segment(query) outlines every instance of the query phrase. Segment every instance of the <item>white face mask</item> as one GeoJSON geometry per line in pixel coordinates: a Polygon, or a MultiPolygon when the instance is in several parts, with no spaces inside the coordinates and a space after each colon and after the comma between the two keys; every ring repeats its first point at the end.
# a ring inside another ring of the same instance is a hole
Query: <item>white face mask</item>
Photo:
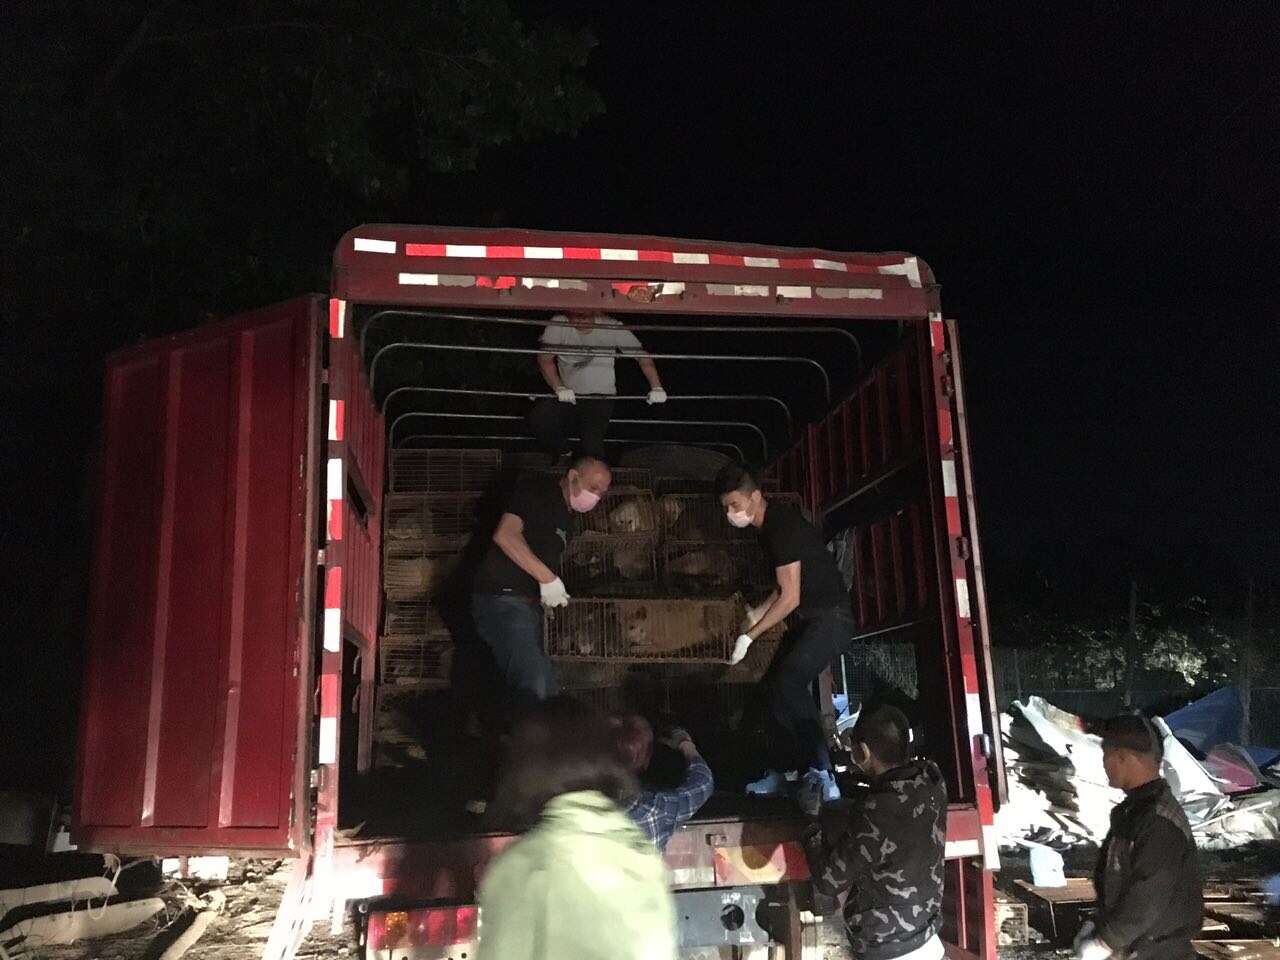
{"type": "Polygon", "coordinates": [[[733,526],[737,528],[744,528],[750,525],[751,521],[751,515],[745,511],[741,512],[729,511],[726,515],[728,522],[733,526]]]}

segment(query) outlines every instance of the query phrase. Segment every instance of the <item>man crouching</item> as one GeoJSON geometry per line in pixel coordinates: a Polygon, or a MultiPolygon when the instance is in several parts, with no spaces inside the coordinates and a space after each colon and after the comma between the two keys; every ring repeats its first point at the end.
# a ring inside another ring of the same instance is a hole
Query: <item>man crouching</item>
{"type": "Polygon", "coordinates": [[[845,895],[843,915],[854,956],[871,960],[940,960],[944,951],[938,932],[941,921],[947,799],[941,772],[931,760],[912,757],[910,726],[903,712],[887,704],[870,710],[857,720],[850,737],[853,761],[870,780],[870,788],[851,797],[847,803],[825,808],[821,825],[814,825],[806,835],[806,852],[817,892],[830,899],[845,895]]]}

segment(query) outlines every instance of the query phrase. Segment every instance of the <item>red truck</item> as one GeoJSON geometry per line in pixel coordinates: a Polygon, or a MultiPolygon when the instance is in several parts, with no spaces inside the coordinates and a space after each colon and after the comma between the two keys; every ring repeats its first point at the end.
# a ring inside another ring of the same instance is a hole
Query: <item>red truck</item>
{"type": "MultiPolygon", "coordinates": [[[[344,235],[335,252],[330,296],[307,296],[122,350],[107,361],[98,522],[74,810],[74,834],[82,848],[131,854],[233,854],[295,858],[294,873],[266,951],[289,958],[314,918],[366,907],[368,951],[379,958],[464,956],[475,935],[474,893],[485,862],[511,840],[451,819],[413,827],[370,820],[354,832],[348,806],[371,795],[412,807],[373,767],[380,633],[385,624],[383,517],[394,451],[410,442],[515,450],[523,432],[475,404],[486,398],[526,398],[498,355],[532,369],[536,343],[516,348],[494,336],[575,308],[607,311],[640,332],[661,367],[697,363],[711,388],[696,406],[676,390],[663,412],[614,417],[620,447],[661,441],[768,453],[768,475],[780,489],[795,491],[830,539],[842,535],[852,558],[852,597],[862,639],[893,635],[915,654],[923,745],[948,776],[945,939],[952,955],[996,956],[991,873],[999,864],[992,819],[1003,784],[956,326],[942,316],[936,279],[922,259],[902,253],[860,254],[635,236],[366,224],[344,235]],[[404,387],[462,395],[471,405],[411,434],[386,409],[390,392],[404,387]],[[764,364],[785,372],[783,397],[730,388],[764,364]],[[741,401],[742,420],[686,416],[741,401]],[[375,329],[389,319],[419,333],[388,342],[375,329]],[[795,349],[741,349],[780,340],[795,349]],[[651,346],[668,333],[680,349],[651,346]]],[[[775,807],[713,804],[673,837],[667,853],[680,903],[681,943],[688,948],[773,946],[799,958],[806,872],[795,814],[775,807]]]]}

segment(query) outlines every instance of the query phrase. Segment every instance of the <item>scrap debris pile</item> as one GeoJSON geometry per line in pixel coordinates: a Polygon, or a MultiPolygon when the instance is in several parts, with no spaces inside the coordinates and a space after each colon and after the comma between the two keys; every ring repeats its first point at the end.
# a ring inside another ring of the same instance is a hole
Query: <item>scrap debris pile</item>
{"type": "MultiPolygon", "coordinates": [[[[1009,797],[995,818],[1002,845],[1099,843],[1107,833],[1111,810],[1123,796],[1108,785],[1103,767],[1100,737],[1088,731],[1085,720],[1034,696],[1014,705],[1001,718],[1009,797]]],[[[1152,720],[1164,743],[1163,773],[1187,814],[1199,846],[1205,849],[1224,849],[1252,841],[1280,839],[1280,751],[1239,747],[1222,741],[1221,707],[1235,693],[1229,687],[1166,717],[1152,720]]]]}

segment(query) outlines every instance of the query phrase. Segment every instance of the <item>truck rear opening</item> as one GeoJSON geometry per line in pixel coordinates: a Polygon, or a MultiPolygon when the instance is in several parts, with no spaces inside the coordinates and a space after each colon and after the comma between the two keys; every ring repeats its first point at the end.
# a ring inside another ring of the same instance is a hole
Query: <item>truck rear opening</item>
{"type": "Polygon", "coordinates": [[[522,470],[539,469],[523,422],[532,398],[546,393],[535,366],[540,328],[561,310],[599,309],[631,326],[661,370],[670,402],[648,407],[631,360],[618,357],[619,398],[608,440],[616,486],[573,541],[564,572],[574,604],[550,618],[546,640],[565,688],[607,710],[634,709],[687,724],[717,773],[718,795],[667,849],[677,887],[726,889],[803,879],[798,818],[786,804],[747,803],[739,788],[762,762],[752,697],[776,643],[759,642],[741,667],[724,667],[744,600],[759,599],[772,579],[752,541],[727,528],[706,483],[725,457],[763,463],[773,495],[797,499],[836,550],[850,583],[859,654],[835,666],[815,696],[883,694],[864,666],[876,649],[910,650],[915,668],[897,679],[929,753],[948,775],[947,940],[963,952],[993,956],[990,825],[1001,774],[987,660],[980,560],[966,454],[958,345],[927,267],[907,254],[858,255],[646,238],[369,225],[344,236],[335,255],[332,298],[294,301],[116,355],[108,368],[103,493],[76,809],[77,836],[88,847],[133,851],[230,850],[299,855],[317,864],[299,872],[297,896],[337,903],[374,897],[468,903],[485,860],[508,842],[463,807],[488,789],[497,753],[484,725],[495,684],[464,615],[468,572],[496,519],[505,487],[522,470]]]}

